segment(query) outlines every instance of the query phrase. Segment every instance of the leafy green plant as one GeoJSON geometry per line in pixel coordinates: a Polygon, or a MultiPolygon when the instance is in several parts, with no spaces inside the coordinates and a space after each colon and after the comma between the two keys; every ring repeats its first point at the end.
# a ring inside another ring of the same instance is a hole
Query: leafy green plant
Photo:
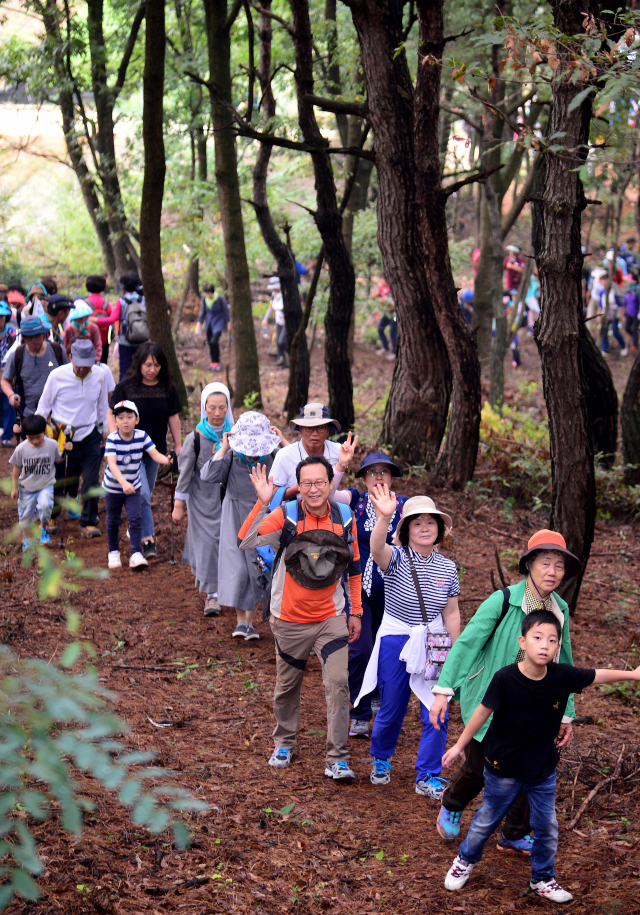
{"type": "Polygon", "coordinates": [[[260,396],[259,392],[253,391],[246,395],[243,401],[243,405],[247,411],[254,410],[258,408],[260,401],[260,396]]]}

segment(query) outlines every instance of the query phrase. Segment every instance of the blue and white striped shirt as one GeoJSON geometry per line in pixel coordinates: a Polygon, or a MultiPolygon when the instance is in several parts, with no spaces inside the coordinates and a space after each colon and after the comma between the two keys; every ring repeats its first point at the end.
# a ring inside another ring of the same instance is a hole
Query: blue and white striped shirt
{"type": "MultiPolygon", "coordinates": [[[[454,562],[434,550],[428,558],[409,548],[420,583],[429,622],[435,622],[446,606],[448,598],[459,595],[460,589],[457,568],[454,562]]],[[[417,594],[406,551],[401,546],[391,546],[392,557],[388,567],[384,572],[385,613],[411,626],[424,624],[417,594]]]]}
{"type": "MultiPolygon", "coordinates": [[[[144,452],[153,449],[155,445],[147,433],[139,429],[135,429],[131,440],[127,441],[122,438],[119,431],[111,432],[106,440],[105,453],[106,458],[111,454],[116,456],[117,466],[127,482],[131,483],[137,491],[141,486],[139,470],[144,452]]],[[[104,475],[102,486],[106,492],[122,493],[123,489],[121,485],[115,478],[107,465],[104,475]]]]}

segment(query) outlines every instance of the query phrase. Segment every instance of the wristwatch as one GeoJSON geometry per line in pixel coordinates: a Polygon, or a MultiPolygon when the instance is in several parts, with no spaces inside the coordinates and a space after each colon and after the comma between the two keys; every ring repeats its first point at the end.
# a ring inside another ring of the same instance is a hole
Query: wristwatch
{"type": "Polygon", "coordinates": [[[361,613],[357,614],[355,613],[351,613],[350,616],[351,617],[359,619],[362,619],[363,614],[361,613]]]}

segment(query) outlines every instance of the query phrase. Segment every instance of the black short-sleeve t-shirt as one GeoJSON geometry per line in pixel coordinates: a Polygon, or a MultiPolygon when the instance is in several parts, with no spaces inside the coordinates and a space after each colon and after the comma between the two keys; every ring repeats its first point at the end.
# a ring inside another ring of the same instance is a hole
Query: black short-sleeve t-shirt
{"type": "Polygon", "coordinates": [[[133,381],[122,381],[116,386],[112,395],[110,405],[112,409],[114,405],[123,400],[132,400],[136,405],[139,412],[139,422],[137,428],[147,433],[160,453],[166,454],[167,450],[166,437],[169,417],[180,413],[181,405],[177,391],[173,383],[168,390],[164,385],[146,385],[133,381]]]}
{"type": "Polygon", "coordinates": [[[484,742],[485,767],[497,777],[512,778],[527,782],[539,782],[549,777],[557,766],[559,753],[555,743],[569,696],[592,684],[595,677],[595,670],[578,668],[565,664],[549,663],[544,679],[534,681],[521,673],[518,665],[514,663],[496,672],[481,703],[495,712],[484,742]]]}

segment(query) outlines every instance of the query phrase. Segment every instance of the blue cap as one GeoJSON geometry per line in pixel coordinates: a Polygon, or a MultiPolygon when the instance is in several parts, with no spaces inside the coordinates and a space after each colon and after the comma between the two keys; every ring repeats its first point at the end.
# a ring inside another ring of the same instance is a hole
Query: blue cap
{"type": "Polygon", "coordinates": [[[398,465],[385,453],[378,452],[366,456],[362,461],[359,470],[355,473],[356,478],[363,477],[368,467],[377,464],[384,464],[388,465],[392,476],[399,477],[403,476],[403,469],[398,465]]]}
{"type": "Polygon", "coordinates": [[[41,334],[48,335],[48,329],[43,322],[40,317],[33,317],[21,323],[20,330],[22,336],[35,336],[41,334]]]}
{"type": "Polygon", "coordinates": [[[10,316],[12,313],[11,309],[6,301],[2,300],[4,301],[0,301],[0,315],[6,316],[10,316]]]}
{"type": "Polygon", "coordinates": [[[461,297],[462,302],[472,302],[474,298],[474,294],[472,290],[467,289],[462,292],[461,297]]]}

